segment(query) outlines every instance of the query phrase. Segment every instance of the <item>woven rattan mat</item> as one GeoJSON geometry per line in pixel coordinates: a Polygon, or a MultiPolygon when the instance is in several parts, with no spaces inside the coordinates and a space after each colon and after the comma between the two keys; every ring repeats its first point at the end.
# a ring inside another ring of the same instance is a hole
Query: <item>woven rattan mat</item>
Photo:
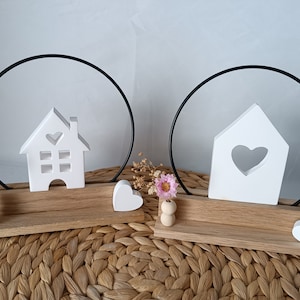
{"type": "MultiPolygon", "coordinates": [[[[0,299],[35,299],[70,299],[74,300],[97,299],[222,299],[300,299],[300,258],[289,255],[195,243],[178,241],[174,239],[162,239],[153,237],[153,229],[157,213],[158,199],[144,195],[145,223],[117,224],[59,232],[38,234],[0,239],[0,299]]],[[[191,172],[180,171],[180,176],[188,187],[207,187],[207,177],[191,172]]],[[[88,173],[87,180],[93,180],[115,174],[117,168],[110,168],[88,173]]],[[[120,178],[131,180],[132,176],[130,168],[126,168],[120,178]]]]}

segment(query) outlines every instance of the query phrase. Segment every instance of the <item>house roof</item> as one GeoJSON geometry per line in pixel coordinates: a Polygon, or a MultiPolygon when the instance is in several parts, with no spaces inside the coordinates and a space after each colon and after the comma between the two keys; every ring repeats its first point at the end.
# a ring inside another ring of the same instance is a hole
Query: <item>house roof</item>
{"type": "MultiPolygon", "coordinates": [[[[267,143],[269,139],[277,138],[277,142],[280,142],[288,147],[286,142],[263,111],[258,104],[254,103],[244,113],[228,126],[218,134],[215,137],[215,141],[223,139],[227,139],[228,135],[237,137],[240,141],[244,140],[244,142],[249,143],[249,134],[251,134],[252,138],[256,142],[262,142],[263,144],[267,143]]],[[[230,142],[236,142],[231,140],[230,140],[230,142]]]]}
{"type": "MultiPolygon", "coordinates": [[[[60,113],[56,108],[52,108],[50,111],[38,126],[32,133],[26,141],[22,146],[20,150],[20,154],[22,154],[27,153],[30,147],[34,142],[36,139],[40,138],[41,133],[44,137],[46,132],[47,134],[47,128],[49,132],[48,126],[49,127],[54,125],[53,124],[58,128],[53,129],[56,130],[63,130],[68,133],[69,131],[71,134],[71,123],[68,122],[60,113]]],[[[77,125],[76,127],[76,139],[81,142],[80,143],[82,146],[82,151],[89,151],[90,149],[89,145],[85,140],[77,131],[77,125]]],[[[70,118],[71,122],[76,122],[77,124],[77,119],[73,118],[70,118]]],[[[54,128],[49,128],[52,129],[54,128]]]]}

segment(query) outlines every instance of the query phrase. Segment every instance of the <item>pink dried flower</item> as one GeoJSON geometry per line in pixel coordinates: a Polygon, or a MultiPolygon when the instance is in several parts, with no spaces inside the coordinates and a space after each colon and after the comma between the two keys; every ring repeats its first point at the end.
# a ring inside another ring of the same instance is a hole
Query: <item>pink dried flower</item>
{"type": "Polygon", "coordinates": [[[165,174],[167,175],[162,174],[160,177],[155,179],[156,192],[158,197],[165,200],[170,199],[174,197],[176,197],[177,191],[178,183],[176,183],[176,180],[173,174],[165,174]]]}

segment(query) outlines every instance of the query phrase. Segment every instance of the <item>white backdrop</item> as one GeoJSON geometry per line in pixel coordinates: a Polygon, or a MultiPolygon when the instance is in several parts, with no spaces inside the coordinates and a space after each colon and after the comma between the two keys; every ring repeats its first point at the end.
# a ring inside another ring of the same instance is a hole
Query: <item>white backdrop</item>
{"type": "MultiPolygon", "coordinates": [[[[55,53],[75,56],[91,62],[105,71],[118,83],[126,95],[133,111],[136,128],[134,149],[129,163],[137,159],[137,153],[142,151],[154,162],[169,165],[168,145],[170,126],[179,106],[191,90],[206,78],[224,69],[241,65],[255,64],[276,67],[300,77],[300,17],[300,2],[295,0],[287,1],[217,1],[191,0],[187,1],[161,0],[70,1],[62,0],[40,1],[0,0],[0,71],[17,61],[38,54],[55,53]]],[[[6,182],[27,181],[26,157],[18,154],[23,143],[54,105],[66,118],[77,116],[79,120],[79,131],[90,144],[92,151],[86,154],[86,170],[121,164],[129,147],[130,124],[127,110],[119,94],[103,76],[81,64],[63,60],[45,59],[24,64],[10,71],[0,79],[0,143],[0,179],[6,182]]],[[[282,190],[282,197],[300,198],[299,181],[300,175],[299,100],[300,90],[297,83],[281,75],[270,72],[257,71],[240,71],[214,80],[198,91],[190,100],[180,115],[174,133],[174,158],[177,167],[209,173],[213,137],[242,113],[254,102],[259,104],[290,146],[290,152],[282,190]]]]}

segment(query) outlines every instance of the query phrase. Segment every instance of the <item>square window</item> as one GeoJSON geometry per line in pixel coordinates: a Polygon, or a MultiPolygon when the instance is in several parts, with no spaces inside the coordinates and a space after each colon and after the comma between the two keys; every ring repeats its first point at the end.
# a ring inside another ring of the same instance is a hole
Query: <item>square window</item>
{"type": "Polygon", "coordinates": [[[40,151],[40,159],[43,160],[48,160],[52,159],[52,155],[51,151],[40,151]]]}
{"type": "Polygon", "coordinates": [[[65,164],[60,164],[60,172],[71,172],[71,164],[67,163],[65,164]]]}
{"type": "Polygon", "coordinates": [[[41,165],[41,173],[51,173],[53,172],[53,168],[51,164],[43,164],[45,165],[41,165]]]}
{"type": "Polygon", "coordinates": [[[70,159],[70,150],[60,150],[59,153],[59,159],[70,159]]]}

